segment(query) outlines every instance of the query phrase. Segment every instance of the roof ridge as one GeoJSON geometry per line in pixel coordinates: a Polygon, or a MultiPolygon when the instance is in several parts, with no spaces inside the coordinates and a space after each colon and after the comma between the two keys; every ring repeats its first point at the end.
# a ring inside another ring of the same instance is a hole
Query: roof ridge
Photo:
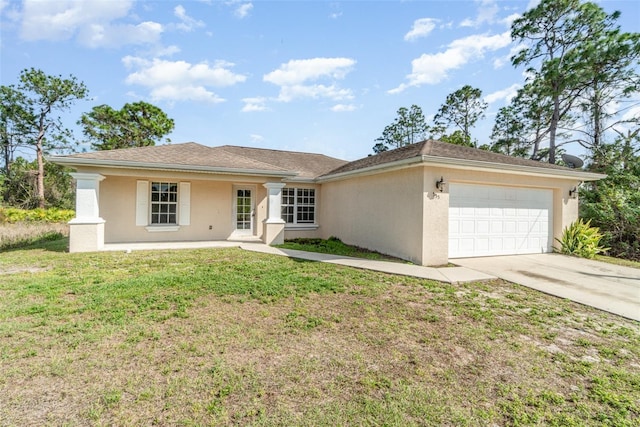
{"type": "Polygon", "coordinates": [[[432,158],[444,158],[465,161],[471,160],[480,162],[535,167],[542,170],[547,169],[565,170],[568,168],[558,165],[550,164],[530,159],[516,157],[484,150],[474,147],[469,147],[436,140],[429,139],[372,155],[349,162],[322,175],[322,177],[376,167],[382,167],[386,164],[393,164],[399,161],[403,161],[413,158],[418,158],[426,156],[432,158]]]}
{"type": "MultiPolygon", "coordinates": [[[[166,147],[173,147],[181,145],[195,145],[200,147],[211,148],[201,144],[191,141],[186,142],[174,143],[170,142],[165,144],[140,146],[121,148],[117,148],[106,150],[94,150],[87,153],[96,153],[102,151],[114,151],[118,150],[119,152],[126,151],[137,151],[155,149],[166,147]]],[[[77,154],[84,154],[82,153],[73,153],[70,155],[77,154]]]]}
{"type": "Polygon", "coordinates": [[[276,165],[259,160],[254,159],[250,157],[244,156],[244,155],[231,152],[225,149],[225,147],[230,147],[230,145],[223,145],[225,146],[212,147],[208,147],[213,150],[218,149],[220,149],[225,152],[232,155],[241,157],[249,161],[254,162],[272,167],[282,171],[290,171],[286,169],[276,165]]]}
{"type": "Polygon", "coordinates": [[[428,139],[430,140],[425,140],[418,143],[419,144],[421,144],[420,150],[419,150],[421,155],[430,155],[433,149],[433,146],[436,141],[432,140],[434,139],[428,139]]]}
{"type": "Polygon", "coordinates": [[[268,151],[275,152],[292,153],[306,155],[314,155],[326,157],[331,159],[344,160],[338,158],[332,157],[322,153],[316,153],[300,151],[289,150],[254,147],[243,146],[237,145],[225,144],[216,148],[224,148],[226,147],[235,148],[268,151]]]}

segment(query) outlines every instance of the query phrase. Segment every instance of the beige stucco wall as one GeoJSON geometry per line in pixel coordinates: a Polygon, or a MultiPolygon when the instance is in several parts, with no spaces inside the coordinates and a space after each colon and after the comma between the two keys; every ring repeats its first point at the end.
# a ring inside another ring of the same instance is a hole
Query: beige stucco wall
{"type": "MultiPolygon", "coordinates": [[[[105,221],[105,243],[165,241],[182,241],[221,240],[231,238],[235,227],[233,212],[234,188],[238,186],[245,186],[253,190],[255,207],[254,228],[254,236],[261,238],[263,231],[262,224],[267,215],[267,207],[266,190],[261,183],[251,182],[244,182],[240,179],[233,181],[220,181],[211,179],[195,179],[191,176],[181,175],[176,176],[162,174],[158,176],[126,176],[108,175],[100,184],[100,215],[105,221]],[[191,183],[190,194],[190,225],[183,226],[177,231],[150,232],[143,226],[136,226],[136,186],[138,180],[156,181],[187,182],[191,183]]],[[[198,178],[210,178],[205,175],[198,178]]]]}
{"type": "Polygon", "coordinates": [[[69,252],[89,252],[98,251],[102,249],[104,245],[104,223],[81,223],[73,222],[70,224],[69,247],[69,252]]]}
{"type": "Polygon", "coordinates": [[[448,216],[449,202],[448,185],[442,193],[436,189],[435,182],[443,177],[446,182],[538,188],[553,189],[553,238],[559,238],[564,228],[578,218],[578,199],[569,197],[569,190],[580,183],[576,179],[527,175],[425,165],[421,165],[406,169],[339,180],[324,183],[321,190],[323,203],[320,209],[320,235],[324,238],[335,235],[347,243],[372,249],[425,265],[439,265],[448,263],[448,216]]]}
{"type": "MultiPolygon", "coordinates": [[[[287,187],[316,188],[316,229],[306,230],[290,228],[285,230],[285,238],[335,236],[348,243],[379,251],[425,265],[444,265],[448,259],[448,217],[449,199],[448,188],[443,192],[436,190],[435,183],[441,176],[448,182],[552,189],[554,206],[553,225],[553,238],[559,238],[564,228],[578,218],[578,199],[569,197],[569,190],[580,183],[575,179],[524,175],[428,165],[419,165],[408,168],[326,182],[319,184],[288,183],[287,187]]],[[[236,185],[248,186],[254,190],[255,211],[254,236],[262,238],[267,212],[267,191],[262,184],[267,181],[280,182],[278,178],[268,178],[167,171],[156,171],[149,175],[131,176],[131,171],[103,168],[92,168],[84,172],[100,173],[106,177],[100,184],[99,214],[105,221],[104,243],[164,241],[220,240],[233,238],[234,224],[233,209],[234,189],[236,185]],[[181,226],[178,231],[149,232],[144,226],[136,226],[136,186],[138,180],[156,181],[187,182],[191,184],[191,209],[190,226],[181,226]]],[[[77,228],[78,236],[87,230],[77,228]]]]}
{"type": "Polygon", "coordinates": [[[423,187],[422,168],[418,167],[391,172],[324,183],[322,185],[322,203],[319,210],[320,235],[324,238],[336,236],[344,242],[375,250],[422,264],[423,234],[423,187]]]}

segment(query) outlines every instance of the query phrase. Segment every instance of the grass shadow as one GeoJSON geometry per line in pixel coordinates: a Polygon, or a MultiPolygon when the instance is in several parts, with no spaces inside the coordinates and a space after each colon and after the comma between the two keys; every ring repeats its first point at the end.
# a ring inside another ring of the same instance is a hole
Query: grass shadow
{"type": "Polygon", "coordinates": [[[0,252],[12,252],[20,250],[26,250],[39,249],[51,252],[63,253],[68,251],[69,237],[62,237],[58,236],[44,236],[35,240],[25,243],[13,245],[7,248],[2,248],[0,252]]]}

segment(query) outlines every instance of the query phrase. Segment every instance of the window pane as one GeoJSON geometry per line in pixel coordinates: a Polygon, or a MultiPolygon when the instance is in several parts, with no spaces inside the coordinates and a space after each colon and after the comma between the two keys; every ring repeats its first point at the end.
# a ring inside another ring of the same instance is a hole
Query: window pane
{"type": "Polygon", "coordinates": [[[151,185],[151,224],[177,224],[177,209],[178,187],[178,183],[160,182],[153,182],[151,185]]]}
{"type": "Polygon", "coordinates": [[[287,223],[315,223],[315,189],[308,189],[284,188],[282,191],[282,199],[281,218],[287,223]]]}

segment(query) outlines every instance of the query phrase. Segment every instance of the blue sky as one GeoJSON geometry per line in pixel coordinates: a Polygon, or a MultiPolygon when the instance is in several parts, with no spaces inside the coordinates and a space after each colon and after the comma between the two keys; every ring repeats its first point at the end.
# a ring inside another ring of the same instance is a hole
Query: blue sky
{"type": "MultiPolygon", "coordinates": [[[[430,118],[450,93],[467,84],[480,88],[489,106],[486,117],[472,132],[481,143],[487,142],[496,113],[524,82],[523,69],[514,69],[508,58],[518,49],[509,37],[511,21],[534,4],[528,1],[463,0],[435,1],[231,1],[37,0],[12,1],[0,0],[0,78],[3,85],[16,83],[21,70],[33,67],[52,75],[75,76],[89,87],[91,100],[78,102],[63,118],[79,140],[83,136],[75,123],[81,114],[102,103],[120,109],[126,102],[145,101],[161,107],[177,124],[170,137],[173,143],[192,141],[211,146],[228,144],[316,152],[351,160],[371,154],[374,141],[395,118],[398,108],[418,104],[430,118]]],[[[600,1],[606,12],[622,11],[621,24],[623,31],[640,32],[640,0],[600,1]]]]}

